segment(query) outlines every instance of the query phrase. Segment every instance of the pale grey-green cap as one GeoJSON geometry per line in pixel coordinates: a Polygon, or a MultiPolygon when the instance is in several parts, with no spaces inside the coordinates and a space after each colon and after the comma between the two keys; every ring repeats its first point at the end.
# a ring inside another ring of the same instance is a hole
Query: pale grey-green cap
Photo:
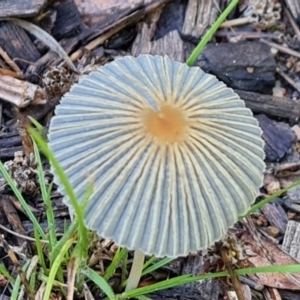
{"type": "MultiPolygon", "coordinates": [[[[118,245],[160,257],[165,256],[176,257],[208,247],[221,238],[254,201],[262,183],[264,164],[263,143],[257,121],[236,94],[213,76],[205,73],[199,67],[189,67],[183,63],[172,61],[167,57],[142,55],[136,58],[125,57],[109,63],[81,79],[63,98],[55,111],[56,115],[52,118],[49,133],[50,147],[69,178],[79,202],[83,200],[88,185],[92,183],[94,189],[85,212],[86,226],[105,238],[112,238],[118,245]]],[[[54,180],[59,186],[59,191],[65,193],[56,176],[54,180]]],[[[70,200],[64,196],[64,202],[70,207],[70,200]]]]}

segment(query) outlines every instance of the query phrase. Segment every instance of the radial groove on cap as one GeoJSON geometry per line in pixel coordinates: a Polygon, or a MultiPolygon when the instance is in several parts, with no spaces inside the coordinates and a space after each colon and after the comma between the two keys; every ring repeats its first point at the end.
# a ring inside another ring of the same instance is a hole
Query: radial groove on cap
{"type": "MultiPolygon", "coordinates": [[[[79,201],[83,200],[88,184],[92,182],[94,190],[86,208],[85,219],[87,227],[97,231],[102,237],[114,239],[117,244],[132,249],[138,249],[147,254],[176,257],[208,247],[221,237],[237,220],[239,215],[245,213],[258,194],[264,168],[264,156],[261,132],[251,112],[233,91],[217,80],[214,76],[204,73],[201,69],[172,61],[166,57],[143,55],[137,58],[127,57],[115,61],[82,78],[63,98],[55,111],[56,115],[52,118],[49,133],[50,147],[66,173],[79,201]]],[[[61,193],[65,191],[55,175],[61,193]]],[[[64,197],[65,204],[71,205],[68,198],[64,197]]]]}

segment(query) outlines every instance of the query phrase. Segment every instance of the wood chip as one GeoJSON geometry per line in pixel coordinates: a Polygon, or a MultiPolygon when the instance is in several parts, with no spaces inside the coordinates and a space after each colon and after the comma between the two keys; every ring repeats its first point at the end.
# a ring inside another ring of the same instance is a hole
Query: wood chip
{"type": "Polygon", "coordinates": [[[0,98],[5,101],[9,102],[14,105],[20,108],[24,108],[30,104],[46,104],[46,99],[45,92],[37,85],[31,83],[27,81],[22,81],[9,76],[5,76],[0,74],[0,98]]]}
{"type": "Polygon", "coordinates": [[[1,0],[0,5],[0,17],[19,17],[20,15],[24,18],[28,17],[32,17],[38,15],[40,11],[41,11],[48,1],[46,0],[1,0]]]}
{"type": "Polygon", "coordinates": [[[286,214],[282,207],[279,205],[277,205],[268,203],[261,208],[261,209],[266,217],[270,223],[272,225],[276,228],[282,233],[284,233],[288,222],[288,219],[286,214]]]}
{"type": "Polygon", "coordinates": [[[200,38],[205,32],[216,20],[219,13],[219,1],[211,0],[189,0],[186,10],[184,24],[181,33],[185,36],[191,38],[197,42],[198,42],[200,38]]]}
{"type": "Polygon", "coordinates": [[[297,141],[300,141],[300,129],[299,125],[294,125],[291,129],[295,132],[297,139],[297,141]]]}
{"type": "Polygon", "coordinates": [[[245,102],[247,107],[253,111],[257,113],[264,113],[273,116],[281,117],[289,119],[298,119],[300,116],[300,103],[293,101],[287,97],[274,97],[270,95],[266,94],[262,94],[235,89],[235,91],[245,102]]]}
{"type": "Polygon", "coordinates": [[[264,187],[267,191],[268,194],[271,195],[279,191],[280,189],[280,183],[278,179],[274,176],[271,174],[266,174],[264,177],[264,187]]]}
{"type": "Polygon", "coordinates": [[[23,29],[12,22],[8,22],[0,22],[0,41],[5,41],[5,43],[1,42],[1,46],[3,49],[11,59],[16,59],[15,61],[22,71],[24,72],[30,63],[30,62],[34,62],[39,59],[41,55],[38,51],[29,37],[23,29]]]}
{"type": "Polygon", "coordinates": [[[292,220],[289,220],[287,224],[286,231],[285,233],[283,242],[282,247],[283,250],[288,253],[299,262],[300,262],[300,223],[292,220]]]}
{"type": "Polygon", "coordinates": [[[264,93],[270,93],[275,84],[275,77],[276,63],[271,53],[269,46],[257,41],[247,42],[249,41],[241,41],[236,43],[230,43],[210,44],[206,45],[196,64],[206,72],[212,73],[229,86],[235,89],[264,93]],[[252,73],[248,71],[252,69],[252,73]]]}
{"type": "Polygon", "coordinates": [[[296,20],[298,19],[299,21],[300,15],[300,4],[299,0],[285,0],[286,4],[293,16],[296,20]]]}
{"type": "Polygon", "coordinates": [[[255,116],[259,123],[259,124],[263,131],[263,135],[262,136],[265,142],[265,148],[266,158],[271,161],[276,161],[283,158],[292,145],[295,139],[295,135],[293,131],[285,124],[281,123],[277,123],[273,121],[263,114],[255,116]]]}
{"type": "Polygon", "coordinates": [[[272,237],[273,237],[275,238],[279,236],[280,232],[280,231],[277,227],[273,226],[268,226],[266,229],[266,233],[272,237]]]}

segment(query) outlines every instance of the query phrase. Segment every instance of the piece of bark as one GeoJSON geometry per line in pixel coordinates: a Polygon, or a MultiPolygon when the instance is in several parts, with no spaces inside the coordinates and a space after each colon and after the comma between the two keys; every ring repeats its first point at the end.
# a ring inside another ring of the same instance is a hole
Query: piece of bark
{"type": "Polygon", "coordinates": [[[205,32],[216,20],[219,13],[220,1],[216,0],[189,0],[187,6],[185,14],[184,24],[181,32],[183,36],[196,43],[198,43],[200,38],[205,32]]]}
{"type": "Polygon", "coordinates": [[[160,0],[158,1],[151,1],[151,3],[132,13],[118,20],[113,24],[108,26],[105,28],[100,28],[96,26],[93,29],[93,33],[89,36],[90,42],[84,46],[84,49],[80,49],[75,52],[71,55],[71,59],[74,61],[82,57],[84,51],[92,51],[102,45],[110,38],[114,35],[118,33],[125,28],[137,23],[140,20],[146,15],[151,13],[159,9],[171,0],[160,0]]]}
{"type": "Polygon", "coordinates": [[[154,38],[157,29],[157,25],[163,12],[163,8],[160,8],[147,16],[144,21],[138,24],[138,32],[136,37],[132,45],[131,49],[131,53],[133,56],[137,56],[141,54],[163,55],[167,55],[173,60],[177,61],[184,62],[186,57],[185,53],[184,44],[178,32],[176,29],[169,31],[159,38],[154,38]]]}
{"type": "Polygon", "coordinates": [[[255,116],[258,121],[261,128],[263,132],[262,137],[265,141],[265,145],[264,149],[266,154],[266,158],[270,161],[277,161],[283,158],[287,152],[291,147],[296,138],[294,132],[289,128],[282,126],[283,123],[277,123],[273,121],[266,116],[262,114],[255,116]]]}
{"type": "Polygon", "coordinates": [[[0,148],[0,159],[5,159],[14,157],[14,153],[18,151],[22,151],[23,149],[23,147],[21,146],[17,146],[13,147],[5,148],[0,148]]]}
{"type": "Polygon", "coordinates": [[[290,119],[299,119],[300,115],[300,104],[297,103],[286,97],[274,97],[270,95],[262,94],[251,92],[236,89],[234,90],[245,102],[246,106],[256,113],[263,113],[268,115],[290,119]]]}
{"type": "Polygon", "coordinates": [[[44,8],[48,1],[46,0],[1,0],[0,3],[0,17],[19,17],[21,16],[22,18],[31,17],[38,15],[40,11],[44,8]]]}
{"type": "MultiPolygon", "coordinates": [[[[65,231],[65,227],[70,225],[71,222],[70,219],[57,219],[56,217],[54,226],[56,231],[56,234],[63,234],[65,231]]],[[[34,227],[31,221],[23,221],[22,224],[26,233],[26,235],[33,237],[34,235],[34,227]]],[[[45,233],[47,234],[49,231],[48,223],[47,221],[43,221],[39,223],[45,233]]]]}
{"type": "Polygon", "coordinates": [[[264,299],[269,300],[282,300],[280,295],[278,291],[280,289],[270,287],[266,287],[263,291],[263,293],[262,293],[264,297],[264,299]]]}
{"type": "Polygon", "coordinates": [[[12,134],[5,134],[0,136],[0,149],[5,148],[16,146],[20,146],[22,144],[20,136],[19,137],[18,133],[14,133],[12,134]]]}
{"type": "Polygon", "coordinates": [[[158,55],[162,56],[165,55],[169,56],[172,60],[176,61],[183,62],[185,61],[187,57],[187,53],[186,48],[184,43],[179,35],[178,31],[174,30],[165,35],[163,38],[154,41],[153,40],[151,49],[150,54],[154,55],[158,55]]]}
{"type": "Polygon", "coordinates": [[[295,259],[299,262],[300,262],[300,223],[292,220],[289,220],[287,224],[286,231],[285,233],[283,242],[282,247],[283,250],[288,253],[295,259]]]}
{"type": "MultiPolygon", "coordinates": [[[[80,59],[84,52],[85,46],[89,49],[89,42],[93,39],[100,35],[100,36],[111,29],[115,31],[110,35],[108,35],[103,38],[102,44],[109,38],[118,32],[115,28],[121,23],[120,30],[131,24],[133,20],[141,18],[145,15],[143,10],[141,13],[137,12],[132,16],[128,16],[128,19],[124,18],[124,20],[117,20],[115,24],[112,24],[107,27],[100,29],[97,27],[91,29],[86,26],[82,24],[77,30],[79,33],[75,36],[63,38],[64,39],[58,41],[68,55],[77,48],[79,48],[76,52],[72,54],[71,59],[74,61],[80,59]]],[[[56,66],[63,60],[57,56],[57,54],[49,50],[46,54],[34,63],[29,66],[25,74],[25,77],[31,76],[42,75],[48,65],[56,66]]],[[[95,49],[92,47],[89,51],[95,49]]]]}
{"type": "Polygon", "coordinates": [[[246,285],[247,285],[253,289],[257,290],[258,291],[262,291],[264,288],[264,286],[258,282],[246,276],[241,275],[240,277],[239,275],[240,282],[246,285]]]}
{"type": "MultiPolygon", "coordinates": [[[[300,195],[300,186],[298,185],[286,191],[286,196],[283,202],[284,205],[290,209],[300,212],[300,206],[296,203],[299,203],[300,195]]],[[[291,173],[287,175],[289,176],[279,177],[280,183],[282,189],[287,187],[299,180],[300,180],[300,178],[299,174],[295,174],[291,173]]],[[[299,158],[299,153],[298,155],[298,160],[299,158]]]]}
{"type": "MultiPolygon", "coordinates": [[[[0,44],[4,51],[13,59],[21,59],[30,62],[34,62],[40,58],[41,56],[28,36],[22,28],[18,26],[11,22],[1,21],[0,24],[0,44]]],[[[23,62],[17,60],[16,63],[20,68],[23,72],[27,69],[28,63],[23,62]]]]}
{"type": "Polygon", "coordinates": [[[296,20],[299,26],[300,24],[300,4],[299,0],[287,0],[285,1],[286,5],[292,14],[293,16],[296,20]]]}
{"type": "Polygon", "coordinates": [[[80,18],[80,14],[73,0],[60,0],[62,1],[57,1],[50,7],[56,11],[56,18],[54,26],[52,30],[52,35],[58,40],[64,37],[72,36],[76,35],[76,33],[80,28],[82,22],[80,18]]]}
{"type": "Polygon", "coordinates": [[[206,280],[204,281],[199,281],[195,284],[193,286],[189,286],[183,285],[176,287],[155,292],[147,295],[149,297],[154,300],[166,299],[167,300],[177,300],[181,299],[186,300],[190,299],[205,300],[209,299],[212,300],[218,300],[220,296],[220,288],[218,282],[213,280],[206,280]]]}
{"type": "MultiPolygon", "coordinates": [[[[281,189],[279,179],[277,178],[272,174],[265,174],[264,178],[263,185],[266,190],[268,195],[271,195],[277,192],[281,189]]],[[[275,174],[275,171],[274,172],[275,174]]]]}
{"type": "Polygon", "coordinates": [[[300,294],[299,292],[295,292],[288,290],[284,290],[280,289],[279,292],[281,296],[282,300],[300,300],[300,294]]]}
{"type": "MultiPolygon", "coordinates": [[[[10,196],[1,194],[0,196],[0,200],[1,208],[3,211],[7,219],[7,221],[10,225],[12,230],[19,234],[24,235],[26,236],[26,232],[23,227],[20,219],[18,215],[17,211],[10,200],[10,196]]],[[[22,246],[23,242],[24,244],[24,239],[17,236],[16,235],[16,240],[18,244],[18,246],[22,246]]]]}
{"type": "Polygon", "coordinates": [[[204,49],[196,64],[206,72],[213,74],[230,87],[236,89],[270,94],[275,84],[276,63],[271,53],[269,46],[261,42],[255,41],[250,42],[246,41],[242,41],[240,42],[234,43],[208,44],[204,49]]]}
{"type": "MultiPolygon", "coordinates": [[[[59,194],[55,192],[52,192],[51,195],[51,203],[54,215],[55,218],[59,218],[60,219],[65,218],[69,216],[69,212],[68,207],[64,204],[62,199],[63,199],[62,195],[59,194]]],[[[39,211],[40,213],[42,218],[45,218],[46,216],[46,208],[42,199],[36,199],[36,207],[39,211]]]]}
{"type": "Polygon", "coordinates": [[[75,3],[80,13],[82,19],[84,23],[91,27],[95,25],[99,25],[103,28],[114,23],[119,19],[143,7],[152,3],[159,2],[156,0],[109,0],[111,1],[103,0],[91,0],[87,1],[83,0],[74,0],[75,3]]]}
{"type": "Polygon", "coordinates": [[[109,41],[105,44],[105,48],[108,49],[114,49],[114,50],[122,48],[124,49],[129,47],[132,43],[136,35],[136,31],[135,27],[129,27],[131,28],[126,28],[121,31],[108,40],[109,41]]]}
{"type": "Polygon", "coordinates": [[[38,106],[38,110],[36,106],[29,106],[24,109],[22,109],[18,110],[17,115],[18,120],[23,124],[27,124],[26,123],[28,119],[28,116],[30,116],[36,120],[38,121],[40,120],[58,104],[60,100],[62,95],[58,95],[48,100],[46,104],[38,106]]]}
{"type": "Polygon", "coordinates": [[[52,64],[56,59],[58,54],[53,51],[48,51],[47,53],[42,56],[42,57],[31,64],[28,67],[25,74],[25,78],[31,78],[36,77],[36,80],[40,80],[40,78],[47,67],[47,66],[52,65],[52,64]]]}
{"type": "Polygon", "coordinates": [[[266,229],[266,234],[267,234],[271,237],[273,238],[277,238],[280,234],[280,232],[279,228],[278,228],[274,226],[268,226],[266,229]]]}
{"type": "Polygon", "coordinates": [[[201,291],[200,291],[196,288],[192,288],[183,286],[179,286],[173,288],[161,290],[154,293],[148,294],[146,296],[154,300],[159,300],[163,299],[168,300],[177,300],[181,299],[186,300],[194,299],[201,300],[206,300],[208,299],[215,300],[219,299],[219,295],[217,298],[210,298],[210,293],[204,294],[209,296],[208,297],[207,299],[205,296],[201,296],[201,291]]]}
{"type": "Polygon", "coordinates": [[[163,11],[157,23],[157,26],[154,37],[154,40],[159,39],[163,37],[170,32],[176,30],[181,34],[181,31],[184,23],[185,13],[188,1],[174,0],[168,3],[164,6],[163,11]]]}
{"type": "MultiPolygon", "coordinates": [[[[259,229],[258,230],[258,231],[261,235],[274,244],[278,245],[279,244],[278,240],[268,233],[268,232],[267,228],[261,228],[259,229]]],[[[280,233],[278,228],[277,231],[278,232],[280,233]]]]}
{"type": "Polygon", "coordinates": [[[132,44],[131,51],[132,56],[137,56],[141,54],[149,54],[151,50],[152,46],[152,44],[151,40],[152,40],[156,30],[157,23],[160,17],[162,12],[162,8],[160,8],[160,9],[148,15],[143,22],[139,22],[137,25],[138,30],[137,35],[135,39],[132,44]]]}
{"type": "MultiPolygon", "coordinates": [[[[201,291],[198,295],[206,299],[215,299],[215,300],[219,299],[220,289],[218,282],[212,279],[208,280],[204,280],[187,284],[184,286],[193,290],[194,289],[201,291]]],[[[205,265],[202,254],[198,254],[194,255],[189,255],[185,261],[182,267],[182,275],[189,274],[197,275],[201,274],[204,270],[205,269],[205,265]]]]}

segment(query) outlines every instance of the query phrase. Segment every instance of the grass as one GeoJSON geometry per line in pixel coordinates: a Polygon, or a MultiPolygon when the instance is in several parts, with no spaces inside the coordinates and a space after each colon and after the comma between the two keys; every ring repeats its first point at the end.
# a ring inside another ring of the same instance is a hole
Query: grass
{"type": "MultiPolygon", "coordinates": [[[[19,275],[15,280],[10,274],[3,264],[0,264],[0,273],[5,277],[12,287],[11,299],[18,299],[21,289],[25,287],[29,299],[34,299],[32,292],[36,293],[39,286],[43,283],[45,287],[42,299],[48,300],[53,292],[63,295],[67,299],[73,299],[73,294],[82,290],[85,283],[91,282],[105,293],[108,299],[112,300],[129,298],[148,299],[145,295],[160,290],[165,289],[200,280],[230,276],[227,271],[205,274],[200,276],[184,275],[169,279],[144,287],[134,289],[130,291],[122,292],[126,285],[127,277],[127,271],[128,253],[127,249],[118,249],[103,275],[89,267],[88,261],[89,257],[89,239],[90,233],[86,228],[84,224],[83,212],[86,204],[93,190],[93,186],[88,186],[83,201],[79,204],[67,177],[48,147],[43,135],[43,127],[32,119],[35,128],[28,129],[34,141],[34,152],[36,161],[41,194],[46,208],[46,217],[48,225],[48,233],[44,232],[39,223],[1,162],[0,167],[1,172],[17,198],[22,205],[27,216],[34,226],[36,254],[38,255],[27,261],[19,271],[19,275]],[[43,152],[51,163],[73,206],[75,218],[65,230],[63,235],[58,241],[56,233],[54,214],[50,198],[52,185],[48,186],[45,181],[39,150],[43,152]],[[120,284],[114,291],[108,282],[114,275],[117,269],[120,270],[120,284]],[[29,272],[29,279],[24,276],[25,272],[29,272]]],[[[193,65],[198,56],[219,26],[236,5],[239,0],[233,0],[197,46],[187,61],[188,66],[193,65]]],[[[234,271],[236,275],[242,275],[272,272],[300,272],[300,265],[290,265],[286,266],[268,266],[264,267],[239,269],[234,271]]],[[[157,261],[154,256],[145,262],[142,274],[144,276],[170,263],[173,259],[167,258],[157,261]]],[[[240,220],[300,183],[298,180],[290,186],[265,199],[251,208],[240,220]]]]}

